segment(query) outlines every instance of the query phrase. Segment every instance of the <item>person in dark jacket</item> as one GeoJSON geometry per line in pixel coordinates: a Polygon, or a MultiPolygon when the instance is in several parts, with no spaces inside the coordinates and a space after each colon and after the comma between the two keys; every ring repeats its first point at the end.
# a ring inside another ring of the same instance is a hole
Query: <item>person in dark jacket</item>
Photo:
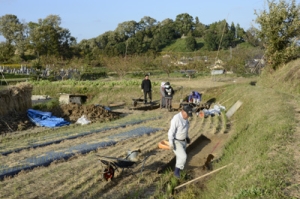
{"type": "Polygon", "coordinates": [[[150,100],[150,104],[152,101],[152,87],[151,82],[149,78],[149,76],[150,75],[146,74],[144,80],[142,81],[141,88],[143,93],[144,91],[144,104],[148,103],[147,102],[147,94],[150,100]]]}

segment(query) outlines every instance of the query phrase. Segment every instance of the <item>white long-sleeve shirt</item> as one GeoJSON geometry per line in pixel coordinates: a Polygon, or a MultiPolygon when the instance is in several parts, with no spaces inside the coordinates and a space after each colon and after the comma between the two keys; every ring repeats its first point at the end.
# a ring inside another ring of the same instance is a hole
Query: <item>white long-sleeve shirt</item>
{"type": "Polygon", "coordinates": [[[174,115],[174,116],[171,121],[170,128],[168,132],[168,138],[170,143],[172,143],[175,137],[178,140],[184,140],[187,136],[188,138],[189,121],[184,119],[183,120],[182,114],[180,111],[178,114],[174,115]]]}

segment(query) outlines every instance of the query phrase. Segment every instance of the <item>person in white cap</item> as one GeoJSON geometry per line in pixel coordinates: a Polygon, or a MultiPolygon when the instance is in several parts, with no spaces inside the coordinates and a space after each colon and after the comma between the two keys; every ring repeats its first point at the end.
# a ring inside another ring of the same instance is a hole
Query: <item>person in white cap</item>
{"type": "Polygon", "coordinates": [[[165,98],[165,104],[166,108],[170,111],[172,110],[172,102],[173,96],[175,92],[174,90],[171,86],[169,82],[166,82],[164,86],[165,98]]]}
{"type": "Polygon", "coordinates": [[[175,177],[180,178],[180,170],[183,170],[186,162],[187,157],[186,150],[186,145],[190,143],[190,139],[188,135],[189,125],[188,117],[192,117],[193,106],[189,105],[185,105],[181,111],[175,115],[173,116],[168,133],[168,138],[170,147],[173,151],[174,152],[176,157],[176,161],[174,173],[175,177]]]}

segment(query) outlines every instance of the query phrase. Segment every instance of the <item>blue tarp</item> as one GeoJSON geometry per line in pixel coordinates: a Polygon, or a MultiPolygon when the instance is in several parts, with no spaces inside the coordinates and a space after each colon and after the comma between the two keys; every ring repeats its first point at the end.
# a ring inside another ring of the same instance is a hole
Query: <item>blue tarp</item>
{"type": "Polygon", "coordinates": [[[31,121],[37,125],[37,126],[52,127],[58,127],[71,124],[70,123],[70,122],[65,121],[63,118],[61,118],[53,116],[51,112],[44,112],[36,110],[30,109],[27,110],[27,115],[31,121]]]}

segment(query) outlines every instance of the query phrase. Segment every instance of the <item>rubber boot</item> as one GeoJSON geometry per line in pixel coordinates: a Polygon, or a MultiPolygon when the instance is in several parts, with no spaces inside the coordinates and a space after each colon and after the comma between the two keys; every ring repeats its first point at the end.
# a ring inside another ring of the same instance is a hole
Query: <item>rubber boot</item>
{"type": "Polygon", "coordinates": [[[180,178],[180,169],[176,167],[174,171],[174,175],[176,178],[180,178]]]}

